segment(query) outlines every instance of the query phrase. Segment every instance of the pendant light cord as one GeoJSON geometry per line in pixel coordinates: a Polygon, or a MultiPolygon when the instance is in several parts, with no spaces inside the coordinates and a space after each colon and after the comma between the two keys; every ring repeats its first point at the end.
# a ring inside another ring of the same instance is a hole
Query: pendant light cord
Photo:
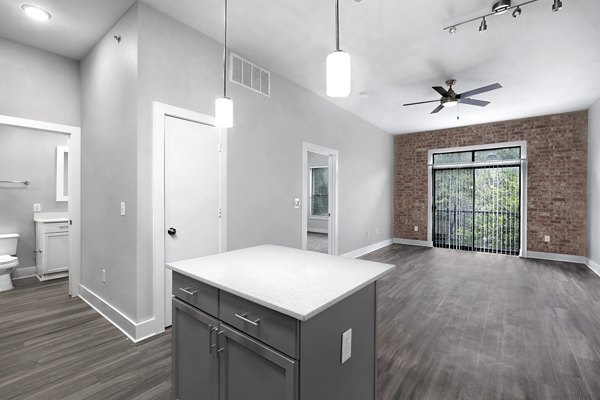
{"type": "Polygon", "coordinates": [[[336,0],[335,10],[335,14],[336,34],[336,51],[340,51],[339,28],[339,0],[336,0]]]}
{"type": "Polygon", "coordinates": [[[227,79],[227,34],[228,12],[228,0],[223,0],[225,1],[224,14],[224,38],[223,61],[223,97],[226,98],[227,96],[227,89],[226,85],[227,79]]]}

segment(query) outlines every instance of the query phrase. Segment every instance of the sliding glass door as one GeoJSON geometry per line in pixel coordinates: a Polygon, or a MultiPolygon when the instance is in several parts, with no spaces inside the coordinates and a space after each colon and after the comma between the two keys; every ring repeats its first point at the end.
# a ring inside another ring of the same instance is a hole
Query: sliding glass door
{"type": "Polygon", "coordinates": [[[520,199],[521,169],[520,165],[510,165],[510,158],[518,159],[519,153],[492,151],[482,160],[477,160],[479,151],[442,154],[437,166],[433,171],[433,246],[475,251],[519,255],[521,239],[520,231],[521,221],[520,199]],[[498,154],[504,157],[499,159],[498,154]]]}

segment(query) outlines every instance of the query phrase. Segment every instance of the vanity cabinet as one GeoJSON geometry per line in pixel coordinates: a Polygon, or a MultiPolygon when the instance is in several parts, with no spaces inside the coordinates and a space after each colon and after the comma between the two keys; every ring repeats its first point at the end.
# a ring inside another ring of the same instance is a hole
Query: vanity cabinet
{"type": "Polygon", "coordinates": [[[69,267],[69,226],[68,221],[62,222],[45,222],[35,221],[36,241],[36,262],[37,274],[42,277],[46,275],[51,274],[68,271],[69,267]]]}

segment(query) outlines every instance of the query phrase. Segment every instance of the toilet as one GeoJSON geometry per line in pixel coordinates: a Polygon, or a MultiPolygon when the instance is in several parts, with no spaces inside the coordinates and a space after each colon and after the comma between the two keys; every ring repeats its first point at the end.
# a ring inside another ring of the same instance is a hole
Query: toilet
{"type": "Polygon", "coordinates": [[[9,234],[0,234],[0,292],[7,291],[13,289],[11,278],[11,274],[18,265],[18,258],[16,257],[19,235],[15,233],[9,234]]]}

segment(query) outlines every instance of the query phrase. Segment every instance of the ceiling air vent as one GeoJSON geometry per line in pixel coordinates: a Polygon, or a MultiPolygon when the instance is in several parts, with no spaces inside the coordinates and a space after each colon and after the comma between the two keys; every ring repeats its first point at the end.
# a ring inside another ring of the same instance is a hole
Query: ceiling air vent
{"type": "Polygon", "coordinates": [[[270,97],[270,72],[261,68],[254,64],[231,52],[231,57],[230,80],[254,91],[270,97]]]}

